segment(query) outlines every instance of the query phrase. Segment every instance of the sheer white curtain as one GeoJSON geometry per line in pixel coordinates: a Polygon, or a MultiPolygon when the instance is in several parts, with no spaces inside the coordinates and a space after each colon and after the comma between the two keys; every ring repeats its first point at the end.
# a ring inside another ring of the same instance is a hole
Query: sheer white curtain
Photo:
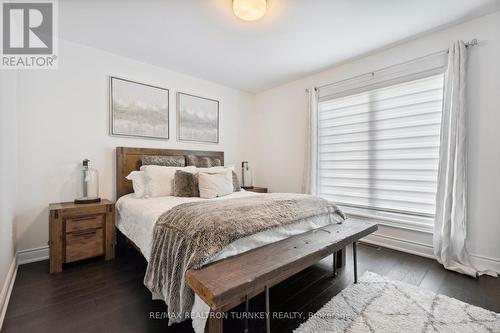
{"type": "Polygon", "coordinates": [[[446,269],[452,270],[475,277],[482,274],[496,275],[495,273],[478,271],[472,264],[466,247],[467,229],[467,173],[465,87],[466,81],[467,50],[463,41],[457,41],[449,48],[448,62],[445,79],[443,110],[441,129],[441,135],[435,222],[434,233],[434,252],[437,259],[446,269]]]}
{"type": "Polygon", "coordinates": [[[318,130],[317,126],[318,122],[318,113],[317,109],[318,99],[318,93],[315,87],[308,88],[308,103],[307,110],[305,148],[305,160],[302,189],[303,193],[311,194],[315,195],[317,192],[317,152],[318,146],[317,142],[318,138],[318,130]]]}

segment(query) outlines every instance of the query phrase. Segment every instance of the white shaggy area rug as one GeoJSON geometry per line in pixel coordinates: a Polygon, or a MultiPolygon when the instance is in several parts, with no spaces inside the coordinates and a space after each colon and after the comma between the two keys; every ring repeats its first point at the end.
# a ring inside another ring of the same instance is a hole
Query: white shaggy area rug
{"type": "Polygon", "coordinates": [[[337,295],[313,316],[293,332],[307,332],[382,333],[410,333],[415,332],[424,333],[447,332],[451,333],[460,332],[486,332],[491,333],[500,332],[500,314],[478,307],[401,282],[390,280],[370,272],[366,272],[357,284],[353,284],[337,295]]]}

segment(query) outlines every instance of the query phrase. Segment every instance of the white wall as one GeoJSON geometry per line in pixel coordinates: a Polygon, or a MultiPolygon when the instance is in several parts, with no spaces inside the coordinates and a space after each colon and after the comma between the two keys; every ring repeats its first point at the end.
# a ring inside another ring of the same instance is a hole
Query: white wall
{"type": "Polygon", "coordinates": [[[114,198],[115,170],[114,147],[119,146],[208,150],[224,150],[227,164],[238,163],[245,158],[246,130],[246,120],[253,108],[254,96],[246,93],[164,69],[77,44],[60,41],[60,65],[58,70],[21,71],[19,75],[18,105],[19,111],[19,204],[16,220],[16,233],[21,261],[47,254],[48,226],[48,216],[47,205],[51,202],[72,201],[75,197],[74,175],[82,159],[89,158],[100,174],[100,193],[103,198],[114,198]],[[108,106],[109,74],[170,89],[170,137],[169,141],[112,137],[108,135],[109,119],[108,106]],[[220,100],[220,145],[185,144],[176,142],[176,90],[220,100]],[[37,248],[43,248],[36,252],[25,251],[37,248]]]}
{"type": "Polygon", "coordinates": [[[15,71],[0,71],[0,326],[1,328],[3,306],[8,294],[9,283],[15,267],[15,249],[13,235],[13,225],[15,213],[16,186],[17,146],[17,128],[16,95],[17,76],[15,71]]]}
{"type": "MultiPolygon", "coordinates": [[[[492,14],[434,33],[332,68],[324,71],[261,93],[256,96],[256,104],[254,140],[255,148],[253,158],[255,184],[269,187],[273,191],[300,191],[302,181],[306,112],[307,101],[304,88],[333,82],[382,68],[447,48],[452,41],[459,39],[467,40],[477,38],[480,45],[470,49],[468,84],[469,140],[469,246],[478,265],[492,267],[500,272],[500,206],[498,202],[500,195],[500,61],[500,11],[492,14]]],[[[432,254],[432,235],[400,230],[388,227],[382,227],[377,237],[372,237],[373,241],[390,245],[394,247],[406,246],[407,250],[419,252],[428,255],[432,254]],[[400,242],[407,239],[411,242],[400,242]]]]}

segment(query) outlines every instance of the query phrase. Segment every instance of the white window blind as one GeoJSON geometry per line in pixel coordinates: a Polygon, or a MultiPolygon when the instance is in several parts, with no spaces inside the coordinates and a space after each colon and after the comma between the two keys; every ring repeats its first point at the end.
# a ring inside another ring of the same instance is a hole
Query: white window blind
{"type": "Polygon", "coordinates": [[[421,75],[408,79],[404,82],[394,81],[388,85],[378,84],[371,87],[366,86],[356,92],[351,89],[340,94],[332,94],[321,97],[318,103],[318,194],[343,206],[427,217],[434,217],[436,196],[444,76],[441,71],[434,70],[425,76],[421,75]]]}

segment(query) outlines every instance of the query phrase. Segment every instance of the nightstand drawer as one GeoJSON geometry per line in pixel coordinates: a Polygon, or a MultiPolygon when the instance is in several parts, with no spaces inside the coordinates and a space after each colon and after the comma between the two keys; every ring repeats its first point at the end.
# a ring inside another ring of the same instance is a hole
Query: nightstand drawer
{"type": "Polygon", "coordinates": [[[93,228],[95,229],[90,229],[74,231],[71,233],[66,234],[66,245],[65,262],[70,262],[92,257],[102,255],[104,254],[104,247],[103,228],[93,228]]]}
{"type": "Polygon", "coordinates": [[[65,223],[66,229],[66,233],[71,233],[89,229],[102,228],[104,219],[102,215],[89,215],[91,216],[86,216],[71,218],[67,218],[65,223]]]}

